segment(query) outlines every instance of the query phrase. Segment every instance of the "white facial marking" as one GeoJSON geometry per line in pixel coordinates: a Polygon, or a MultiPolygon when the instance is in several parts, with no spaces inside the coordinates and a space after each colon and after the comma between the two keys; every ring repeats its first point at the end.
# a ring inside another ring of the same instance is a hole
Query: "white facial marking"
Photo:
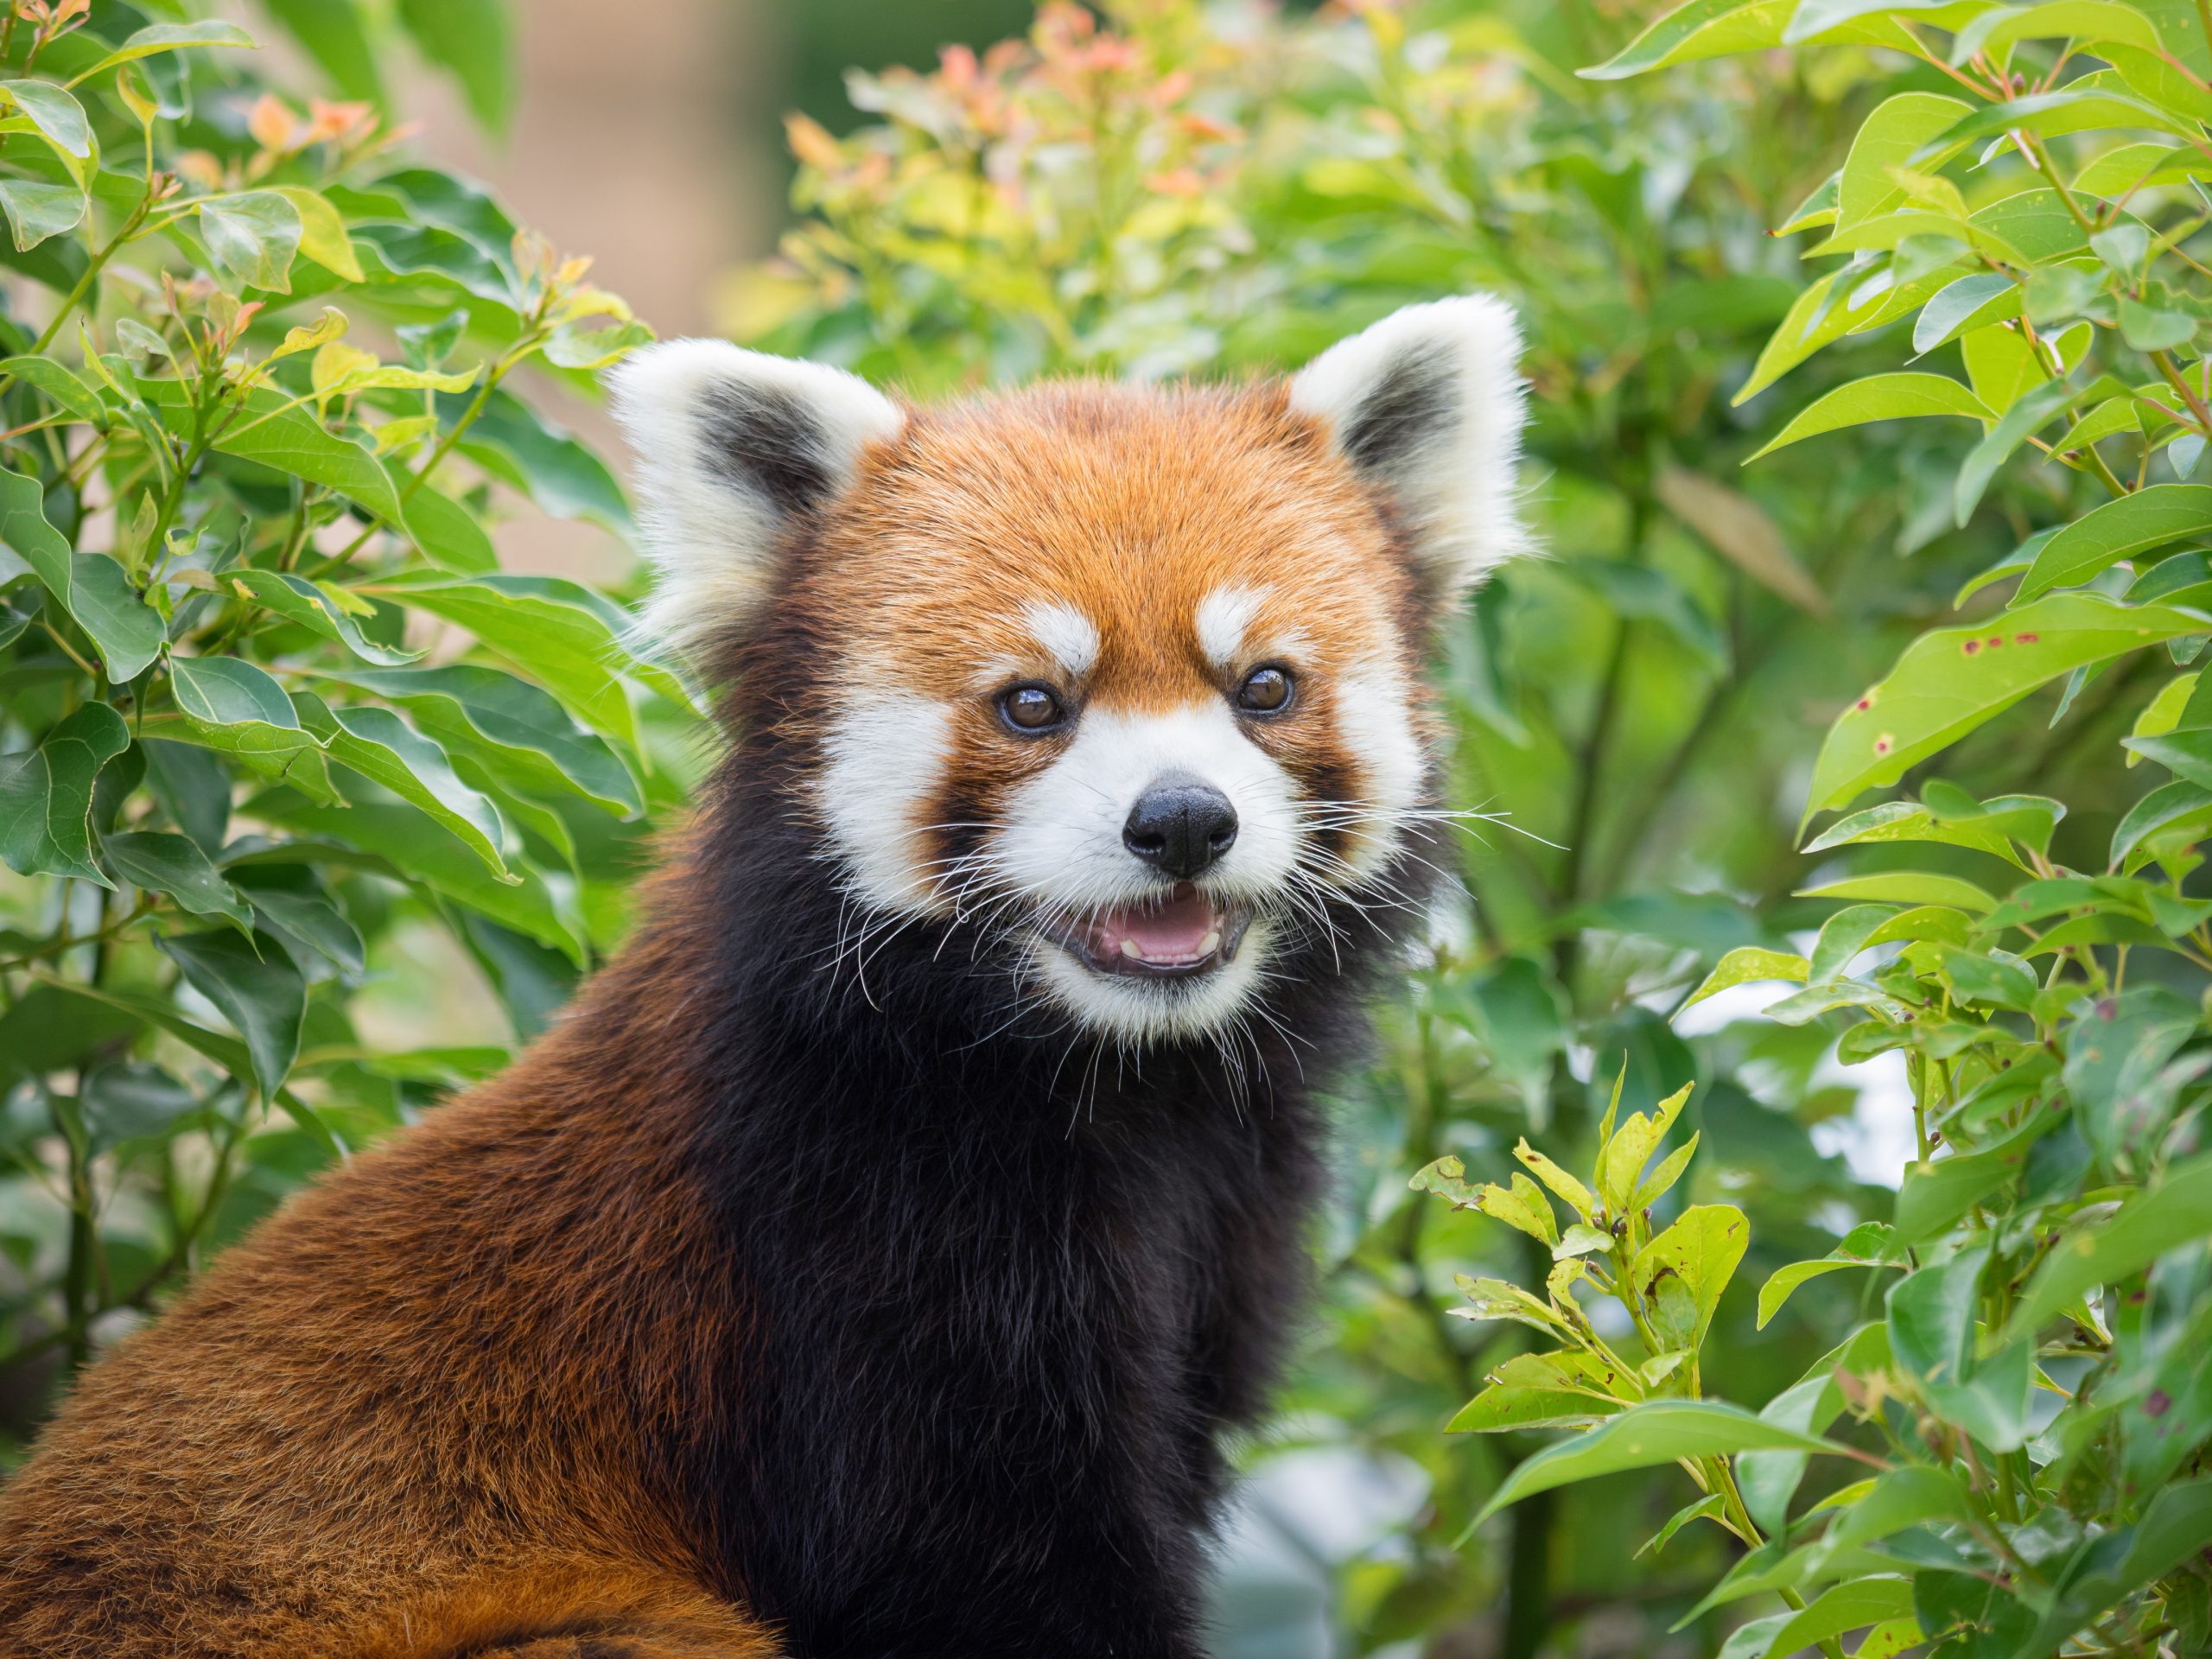
{"type": "Polygon", "coordinates": [[[1130,854],[1122,839],[1127,819],[1139,796],[1164,772],[1185,772],[1223,791],[1237,811],[1236,845],[1198,880],[1204,889],[1227,897],[1269,897],[1294,868],[1300,846],[1296,786],[1279,765],[1244,735],[1227,703],[1210,700],[1164,713],[1128,714],[1104,709],[1085,713],[1066,752],[1013,792],[995,849],[1001,871],[1011,884],[1052,903],[1078,907],[1127,902],[1160,892],[1158,874],[1130,854]]]}
{"type": "Polygon", "coordinates": [[[1226,669],[1236,661],[1264,597],[1261,591],[1248,588],[1225,587],[1211,591],[1198,605],[1195,613],[1196,632],[1205,658],[1217,669],[1226,669]]]}
{"type": "MultiPolygon", "coordinates": [[[[1137,798],[1164,772],[1186,772],[1219,789],[1237,810],[1238,836],[1230,852],[1198,878],[1197,886],[1219,900],[1276,898],[1297,867],[1300,843],[1296,785],[1274,760],[1249,740],[1226,704],[1210,700],[1161,714],[1093,710],[1084,715],[1066,752],[1013,793],[994,850],[997,874],[1040,906],[1081,912],[1159,895],[1163,886],[1157,873],[1130,854],[1122,837],[1137,798]]],[[[1235,957],[1198,978],[1169,982],[1096,974],[1042,936],[1030,948],[1031,965],[1046,995],[1084,1025],[1133,1040],[1204,1033],[1226,1023],[1258,988],[1273,943],[1265,915],[1254,919],[1235,957]]]]}
{"type": "Polygon", "coordinates": [[[846,867],[848,884],[855,893],[877,906],[912,912],[934,911],[936,886],[921,853],[922,810],[935,793],[949,754],[951,712],[945,705],[913,696],[879,696],[855,700],[824,739],[825,761],[817,788],[817,800],[831,838],[846,867]]]}
{"type": "Polygon", "coordinates": [[[1081,612],[1065,603],[1033,601],[1024,607],[1024,617],[1033,634],[1069,677],[1078,680],[1096,664],[1100,645],[1099,633],[1094,623],[1081,612]]]}
{"type": "Polygon", "coordinates": [[[1407,812],[1420,801],[1425,770],[1424,754],[1415,732],[1410,692],[1403,671],[1389,658],[1376,658],[1354,665],[1337,677],[1333,689],[1338,735],[1362,770],[1361,799],[1355,804],[1366,815],[1350,823],[1351,849],[1346,859],[1358,877],[1372,875],[1389,861],[1397,850],[1407,812]]]}

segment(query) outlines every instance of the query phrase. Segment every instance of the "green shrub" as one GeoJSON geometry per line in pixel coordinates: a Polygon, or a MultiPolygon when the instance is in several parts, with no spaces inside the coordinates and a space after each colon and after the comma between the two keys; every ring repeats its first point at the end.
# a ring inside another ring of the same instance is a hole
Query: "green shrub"
{"type": "Polygon", "coordinates": [[[1642,1174],[1682,1101],[1603,1127],[1592,1189],[1522,1145],[1536,1179],[1469,1189],[1459,1159],[1440,1160],[1415,1181],[1522,1231],[1555,1262],[1541,1298],[1501,1281],[1464,1280],[1471,1319],[1519,1320],[1560,1346],[1503,1363],[1454,1425],[1467,1429],[1597,1425],[1519,1465],[1487,1507],[1595,1474],[1681,1461],[1701,1494],[1659,1534],[1707,1518],[1750,1546],[1700,1607],[1777,1594],[1788,1605],[1734,1631],[1730,1659],[1841,1649],[1982,1656],[2204,1652],[2212,1643],[2212,1479],[2203,1460],[2212,1421],[2212,1157],[2202,1151],[2212,908],[2196,877],[2212,821],[2212,696],[2193,667],[2212,635],[2212,487],[2190,482],[2212,432],[2212,372],[2196,343],[2212,302],[2200,261],[2212,105],[2212,14],[2182,5],[1717,6],[1699,1],[1658,21],[1594,75],[1613,79],[1715,54],[1798,43],[1885,48],[1948,76],[1942,92],[1902,71],[1789,224],[1824,232],[1803,257],[1840,260],[1803,289],[1735,397],[1739,403],[1838,340],[1898,324],[1886,348],[1924,365],[1857,378],[1806,404],[1760,453],[1878,420],[1963,421],[1972,444],[1948,457],[1954,522],[1968,524],[2001,470],[2017,481],[2033,532],[1959,590],[1963,622],[1926,631],[1832,725],[1810,771],[1806,818],[1841,810],[1803,850],[1910,848],[1912,865],[1836,861],[1807,895],[1840,902],[1802,955],[1746,944],[1724,956],[1689,1003],[1752,979],[1801,982],[1764,1017],[1833,1029],[1844,1063],[1904,1055],[1916,1146],[1889,1214],[1767,1278],[1758,1300],[1762,1326],[1815,1276],[1866,1275],[1882,1308],[1753,1414],[1702,1399],[1700,1347],[1746,1244],[1747,1218],[1730,1205],[1689,1205],[1662,1224],[1652,1213],[1688,1163],[1695,1138],[1642,1174]],[[2130,728],[2126,761],[2157,768],[2107,837],[2062,857],[2053,840],[2072,803],[2058,791],[1977,796],[1929,768],[1986,722],[2032,741],[2015,705],[2060,684],[2054,727],[2100,678],[2130,728]],[[1811,1457],[1841,1457],[1874,1470],[1807,1504],[1793,1502],[1811,1457]],[[1594,1329],[1579,1287],[1618,1300],[1634,1330],[1618,1352],[1594,1329]],[[1966,849],[1970,873],[1923,860],[1927,849],[1966,849]],[[1845,810],[1910,779],[1917,794],[1845,810]],[[1546,1187],[1575,1213],[1564,1233],[1546,1187]]]}
{"type": "MultiPolygon", "coordinates": [[[[311,1172],[506,1058],[504,1047],[381,1052],[356,1030],[350,1002],[398,929],[442,925],[476,962],[526,1036],[621,927],[621,895],[643,814],[681,793],[641,741],[647,698],[683,700],[670,674],[626,646],[624,612],[577,582],[499,573],[483,524],[495,489],[621,531],[627,510],[607,468],[517,397],[511,377],[528,368],[588,386],[589,372],[644,335],[624,308],[468,182],[405,159],[375,105],[385,38],[346,9],[270,4],[365,101],[298,108],[254,78],[246,31],[172,5],[20,2],[0,12],[0,198],[10,300],[0,338],[0,856],[20,880],[0,884],[0,1445],[32,1424],[54,1380],[311,1172]]],[[[454,32],[485,5],[400,6],[429,56],[458,65],[487,115],[499,113],[503,68],[454,32]]]]}

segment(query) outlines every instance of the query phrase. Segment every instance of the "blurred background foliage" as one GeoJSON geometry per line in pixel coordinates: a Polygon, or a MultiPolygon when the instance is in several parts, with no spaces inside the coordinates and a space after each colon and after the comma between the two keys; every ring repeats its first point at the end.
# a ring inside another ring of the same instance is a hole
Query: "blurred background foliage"
{"type": "MultiPolygon", "coordinates": [[[[825,359],[926,397],[1052,373],[1245,375],[1287,366],[1406,302],[1489,287],[1522,308],[1535,392],[1527,505],[1548,553],[1500,576],[1438,643],[1455,802],[1498,815],[1459,849],[1465,902],[1445,906],[1344,1105],[1343,1185],[1320,1242],[1325,1287],[1277,1428],[1255,1446],[1222,1592],[1225,1656],[1712,1654],[1730,1627],[1724,1610],[1669,1633],[1733,1557],[1714,1528],[1637,1553],[1681,1497],[1680,1478],[1624,1477],[1532,1497],[1469,1531],[1477,1510],[1541,1439],[1440,1433],[1519,1338],[1450,1315],[1456,1274],[1542,1279],[1549,1254],[1495,1222],[1408,1190],[1408,1177],[1444,1154],[1496,1171],[1523,1134],[1575,1167],[1587,1163],[1616,1066],[1626,1113],[1697,1083],[1683,1125],[1703,1137],[1682,1195],[1742,1207],[1752,1245],[1706,1342],[1706,1389],[1753,1405],[1779,1394],[1876,1306],[1859,1274],[1820,1278],[1758,1331],[1752,1292],[1764,1274],[1886,1216],[1915,1141],[1904,1057],[1840,1065],[1832,1027],[1763,1022],[1738,992],[1681,1006],[1731,950],[1790,950],[1839,906],[1797,897],[1825,868],[1796,849],[1820,734],[1993,561],[2082,504],[2072,471],[2007,467],[1961,528],[1952,493],[1971,435],[1891,422],[1742,464],[1797,408],[1897,357],[1894,340],[1845,339],[1739,404],[1732,401],[1805,284],[1807,233],[1783,234],[1880,99],[1949,85],[1942,69],[1872,45],[1729,57],[1626,81],[1578,78],[1634,38],[1657,9],[1605,0],[1337,0],[1318,8],[1118,0],[1098,10],[998,3],[776,9],[785,70],[753,107],[789,109],[792,214],[774,253],[696,283],[701,316],[750,345],[825,359]],[[875,62],[835,92],[825,64],[875,62]]],[[[497,796],[501,843],[559,899],[557,938],[500,923],[489,869],[441,884],[341,852],[297,855],[353,944],[302,969],[307,1023],[288,1102],[232,1083],[219,1053],[134,1020],[56,1048],[28,950],[69,938],[86,886],[0,875],[9,1102],[0,1201],[0,1449],[21,1445],[73,1362],[313,1171],[504,1060],[620,932],[642,838],[679,804],[695,728],[652,664],[638,663],[593,733],[631,786],[594,805],[580,786],[497,796]],[[464,1042],[423,1043],[458,1005],[486,1010],[464,1042]],[[69,1134],[86,1100],[127,1134],[69,1134]]],[[[313,87],[397,115],[425,63],[493,130],[529,101],[504,65],[550,31],[493,1],[270,0],[232,12],[296,47],[292,111],[313,87]]],[[[1979,798],[2027,786],[2070,803],[2050,856],[2098,869],[2115,823],[2145,786],[2117,747],[2157,674],[2141,658],[2042,701],[1945,755],[1943,773],[1979,798]]],[[[620,498],[532,467],[539,408],[572,408],[583,371],[518,361],[505,449],[489,437],[439,454],[440,486],[489,520],[577,514],[626,531],[620,498]]],[[[328,296],[385,358],[465,307],[454,364],[499,363],[528,333],[436,261],[328,296]]],[[[162,167],[213,168],[194,190],[259,180],[261,58],[197,51],[195,115],[162,118],[162,167]]],[[[143,939],[43,953],[53,972],[140,986],[219,1038],[236,1022],[143,939]]],[[[429,184],[408,197],[469,269],[520,277],[511,226],[486,199],[429,184]]],[[[287,162],[339,206],[353,243],[382,245],[377,181],[416,162],[303,148],[287,162]]],[[[449,609],[378,638],[559,694],[562,676],[515,658],[449,609]]],[[[58,655],[29,626],[13,641],[4,748],[14,753],[63,716],[24,690],[58,655]]],[[[366,532],[387,575],[421,557],[400,526],[341,495],[311,499],[337,551],[366,532]]],[[[493,524],[503,563],[635,595],[622,561],[569,569],[493,524]]],[[[257,360],[327,297],[298,283],[248,321],[257,360]]],[[[1848,868],[1976,869],[1968,849],[1855,848],[1848,868]]],[[[58,296],[22,266],[10,285],[10,351],[41,328],[58,296]]],[[[99,289],[94,346],[157,302],[148,278],[99,289]]],[[[243,648],[271,664],[336,664],[346,645],[259,632],[243,648]]],[[[340,435],[400,418],[377,395],[326,413],[340,435]]],[[[117,41],[157,13],[99,0],[89,26],[117,41]]],[[[106,104],[94,112],[121,168],[137,137],[106,104]]],[[[188,239],[160,263],[237,282],[188,239]]],[[[238,502],[275,540],[296,499],[238,502]]]]}

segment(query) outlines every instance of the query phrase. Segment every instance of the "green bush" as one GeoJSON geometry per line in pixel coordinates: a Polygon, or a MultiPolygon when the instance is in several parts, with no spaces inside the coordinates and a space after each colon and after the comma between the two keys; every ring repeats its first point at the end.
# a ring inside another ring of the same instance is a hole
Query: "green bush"
{"type": "Polygon", "coordinates": [[[2212,994],[2212,908],[2196,877],[2212,817],[2212,694],[2190,669],[2212,636],[2212,487],[2189,482],[2212,435],[2212,372],[2196,343],[2212,305],[2201,251],[2212,103],[2212,11],[2177,5],[1905,6],[1820,0],[1781,9],[1697,3],[1662,17],[1592,75],[1616,79],[1711,55],[1789,44],[1880,48],[1948,77],[1942,92],[1900,72],[1789,224],[1824,232],[1803,257],[1841,260],[1803,289],[1735,397],[1739,403],[1837,340],[1910,320],[1892,345],[1935,366],[1859,378],[1808,403],[1759,453],[1872,422],[1939,417],[1967,423],[1972,446],[1947,455],[1953,523],[1971,524],[2000,470],[2017,480],[2032,533],[1959,589],[1967,622],[1926,631],[1829,728],[1808,784],[1807,821],[1912,779],[1917,791],[1832,819],[1804,852],[1909,845],[1916,868],[1840,861],[1807,895],[1840,902],[1802,956],[1746,944],[1727,953],[1688,1002],[1752,979],[1800,982],[1764,1018],[1833,1029],[1844,1063],[1904,1055],[1916,1146],[1889,1213],[1767,1278],[1758,1300],[1762,1326],[1815,1276],[1871,1274],[1882,1306],[1755,1415],[1701,1398],[1701,1345],[1747,1244],[1747,1218],[1732,1205],[1688,1205],[1662,1228],[1651,1209],[1684,1173],[1695,1138],[1643,1175],[1683,1101],[1601,1125],[1591,1189],[1522,1144],[1535,1176],[1471,1190],[1449,1157],[1414,1179],[1529,1235],[1554,1262],[1541,1297],[1499,1281],[1463,1280],[1472,1319],[1518,1320],[1560,1346],[1504,1362],[1454,1426],[1474,1429],[1596,1425],[1520,1464],[1485,1508],[1600,1473],[1681,1462],[1701,1494],[1660,1532],[1709,1518],[1750,1547],[1699,1605],[1775,1593],[1787,1604],[1730,1636],[1730,1659],[1792,1653],[1865,1629],[1858,1654],[2203,1653],[2212,1643],[2212,1478],[2202,1460],[2212,1427],[2212,1157],[2202,1150],[2212,994]],[[2071,791],[1977,796],[1927,766],[2045,686],[2060,685],[2054,728],[2096,679],[2132,728],[2117,747],[2168,776],[2135,795],[2107,838],[2053,852],[2071,791]],[[1874,1470],[1808,1504],[1792,1501],[1815,1455],[1874,1470]],[[1619,1301],[1634,1331],[1617,1353],[1578,1297],[1580,1286],[1619,1301]],[[1564,1233],[1545,1187],[1575,1213],[1564,1233]],[[1969,854],[1940,868],[1928,849],[1969,854]]]}
{"type": "MultiPolygon", "coordinates": [[[[590,372],[644,335],[623,308],[466,181],[404,158],[376,105],[388,39],[344,7],[270,4],[365,101],[297,108],[253,77],[247,31],[173,6],[20,1],[0,20],[0,262],[11,279],[0,340],[0,856],[20,880],[0,881],[0,1447],[17,1443],[66,1372],[313,1171],[507,1058],[505,1047],[378,1052],[355,1027],[353,998],[404,930],[441,926],[474,959],[526,1037],[619,931],[644,815],[682,793],[643,741],[649,713],[680,730],[682,688],[626,645],[624,611],[577,582],[499,573],[483,524],[497,493],[622,531],[627,509],[607,467],[513,391],[525,369],[588,386],[590,372]]],[[[480,58],[464,22],[501,9],[441,1],[397,10],[431,60],[455,64],[486,116],[501,112],[504,61],[480,58]]]]}

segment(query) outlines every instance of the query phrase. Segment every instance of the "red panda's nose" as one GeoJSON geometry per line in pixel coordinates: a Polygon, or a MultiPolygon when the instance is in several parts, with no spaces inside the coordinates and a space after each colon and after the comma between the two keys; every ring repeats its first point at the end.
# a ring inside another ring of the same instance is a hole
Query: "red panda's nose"
{"type": "Polygon", "coordinates": [[[1195,876],[1228,853],[1237,836],[1238,820],[1234,806],[1220,790],[1188,773],[1169,772],[1155,779],[1138,799],[1125,824],[1122,841],[1134,855],[1179,880],[1195,876]]]}

